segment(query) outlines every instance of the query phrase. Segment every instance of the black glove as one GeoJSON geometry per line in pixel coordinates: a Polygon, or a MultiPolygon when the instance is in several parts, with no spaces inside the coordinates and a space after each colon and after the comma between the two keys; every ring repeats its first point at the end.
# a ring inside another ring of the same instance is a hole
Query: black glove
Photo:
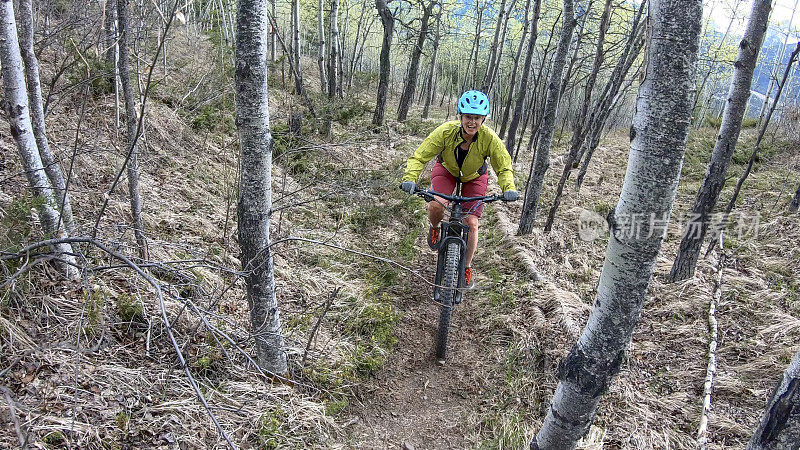
{"type": "Polygon", "coordinates": [[[505,191],[503,194],[503,200],[509,202],[515,201],[519,199],[519,195],[517,191],[513,190],[508,190],[510,191],[505,191]]]}
{"type": "Polygon", "coordinates": [[[400,189],[408,193],[409,194],[413,194],[415,189],[415,183],[412,181],[403,181],[400,186],[400,189]]]}

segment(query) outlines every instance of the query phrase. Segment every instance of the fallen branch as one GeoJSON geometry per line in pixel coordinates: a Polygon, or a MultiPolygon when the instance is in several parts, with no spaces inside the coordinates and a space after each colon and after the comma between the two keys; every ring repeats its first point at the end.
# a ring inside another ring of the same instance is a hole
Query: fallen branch
{"type": "Polygon", "coordinates": [[[708,355],[708,362],[704,387],[703,407],[697,434],[697,442],[699,450],[706,450],[708,443],[708,417],[711,407],[711,397],[715,375],[717,370],[716,361],[716,357],[718,341],[718,323],[716,317],[716,308],[721,297],[722,289],[722,277],[725,257],[723,243],[723,233],[720,232],[718,241],[719,251],[719,257],[716,281],[712,298],[709,306],[708,319],[708,323],[710,335],[708,355]]]}
{"type": "Polygon", "coordinates": [[[9,392],[9,389],[3,386],[0,386],[0,390],[4,393],[7,403],[8,401],[10,415],[14,425],[20,444],[20,448],[24,450],[28,448],[27,441],[28,443],[28,436],[22,430],[20,426],[18,417],[16,411],[14,407],[14,402],[9,392]]]}

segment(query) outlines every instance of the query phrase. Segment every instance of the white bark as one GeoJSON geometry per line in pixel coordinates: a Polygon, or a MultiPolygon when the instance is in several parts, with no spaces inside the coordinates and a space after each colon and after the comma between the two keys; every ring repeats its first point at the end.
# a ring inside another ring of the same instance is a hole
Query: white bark
{"type": "MultiPolygon", "coordinates": [[[[36,142],[30,115],[22,60],[14,15],[12,0],[0,0],[0,67],[2,71],[4,94],[3,108],[7,115],[10,124],[11,134],[15,140],[32,193],[42,200],[38,210],[40,221],[47,237],[67,237],[66,231],[59,228],[59,215],[56,209],[56,201],[53,190],[45,172],[36,142]]],[[[58,265],[68,278],[75,279],[79,276],[70,244],[59,244],[54,249],[60,259],[64,261],[58,265]]]]}
{"type": "Polygon", "coordinates": [[[640,315],[655,264],[665,233],[677,187],[688,135],[694,89],[694,82],[702,14],[702,0],[651,0],[650,7],[651,37],[648,50],[648,64],[644,80],[640,86],[636,110],[631,129],[631,142],[628,166],[619,201],[609,216],[611,235],[593,309],[583,333],[564,361],[560,362],[558,376],[560,380],[547,416],[531,447],[537,449],[572,449],[590,427],[599,401],[618,371],[640,315]],[[632,221],[641,227],[622,227],[624,223],[632,221]]]}
{"type": "Polygon", "coordinates": [[[31,120],[36,143],[48,178],[55,191],[56,206],[60,208],[63,224],[69,233],[73,232],[75,226],[69,198],[66,189],[66,182],[59,164],[51,150],[45,132],[45,128],[42,93],[39,77],[38,60],[34,52],[33,19],[32,4],[31,0],[21,0],[19,13],[20,21],[19,25],[20,31],[20,51],[25,64],[31,120]]]}
{"type": "Polygon", "coordinates": [[[698,258],[709,226],[711,213],[714,208],[725,183],[728,169],[737,144],[745,109],[750,95],[750,87],[757,58],[765,36],[771,4],[771,0],[754,0],[751,12],[744,35],[739,46],[739,52],[735,64],[722,121],[710,163],[694,204],[686,230],[698,231],[685,233],[681,241],[670,275],[672,281],[684,280],[693,276],[698,258]]]}
{"type": "Polygon", "coordinates": [[[328,94],[329,98],[334,98],[337,92],[338,84],[337,76],[338,70],[339,46],[338,13],[339,0],[331,0],[330,25],[329,38],[330,36],[330,52],[328,62],[328,94]]]}
{"type": "Polygon", "coordinates": [[[556,52],[551,69],[545,106],[537,145],[533,175],[526,190],[525,201],[518,231],[519,234],[528,234],[532,231],[540,197],[545,174],[549,167],[549,153],[555,128],[555,120],[558,113],[558,104],[560,99],[562,80],[566,63],[566,59],[576,22],[574,11],[574,0],[563,0],[562,27],[556,52]]]}
{"type": "Polygon", "coordinates": [[[266,54],[267,50],[267,0],[239,0],[237,9],[236,68],[235,76],[237,125],[241,148],[241,169],[238,208],[238,228],[242,265],[246,283],[252,330],[255,339],[258,362],[265,369],[280,376],[287,372],[287,363],[275,290],[273,259],[270,246],[272,140],[269,119],[266,54]]]}
{"type": "Polygon", "coordinates": [[[319,44],[318,64],[321,88],[323,94],[327,92],[326,58],[326,47],[324,23],[324,15],[323,0],[318,0],[318,22],[319,44]]]}
{"type": "Polygon", "coordinates": [[[141,201],[139,182],[138,155],[139,151],[137,142],[141,132],[130,74],[130,66],[128,58],[128,48],[130,36],[130,26],[127,7],[129,0],[117,0],[117,12],[119,31],[119,61],[120,81],[125,102],[126,134],[129,156],[127,166],[127,171],[130,203],[135,237],[141,258],[148,259],[148,253],[142,216],[141,201]]]}

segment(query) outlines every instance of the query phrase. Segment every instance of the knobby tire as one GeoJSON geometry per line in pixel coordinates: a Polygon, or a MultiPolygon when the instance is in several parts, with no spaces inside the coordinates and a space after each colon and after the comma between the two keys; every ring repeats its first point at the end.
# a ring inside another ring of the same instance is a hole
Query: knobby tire
{"type": "Polygon", "coordinates": [[[448,244],[445,256],[445,264],[440,291],[441,309],[436,347],[436,355],[439,361],[444,361],[446,354],[449,329],[450,323],[459,275],[458,271],[460,256],[460,245],[456,242],[452,242],[448,244]]]}

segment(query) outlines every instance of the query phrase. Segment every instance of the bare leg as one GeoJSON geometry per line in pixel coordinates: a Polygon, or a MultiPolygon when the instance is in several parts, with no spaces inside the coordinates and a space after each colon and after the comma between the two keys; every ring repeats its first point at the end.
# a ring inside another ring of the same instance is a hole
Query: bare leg
{"type": "MultiPolygon", "coordinates": [[[[444,214],[444,206],[440,203],[436,201],[430,201],[427,206],[429,219],[431,224],[434,228],[437,227],[443,218],[444,214]]],[[[444,202],[441,198],[439,201],[444,202]]]]}
{"type": "Polygon", "coordinates": [[[463,219],[466,224],[470,227],[470,232],[467,245],[467,251],[465,265],[466,267],[470,267],[477,247],[479,222],[478,217],[472,215],[468,215],[463,219]]]}

